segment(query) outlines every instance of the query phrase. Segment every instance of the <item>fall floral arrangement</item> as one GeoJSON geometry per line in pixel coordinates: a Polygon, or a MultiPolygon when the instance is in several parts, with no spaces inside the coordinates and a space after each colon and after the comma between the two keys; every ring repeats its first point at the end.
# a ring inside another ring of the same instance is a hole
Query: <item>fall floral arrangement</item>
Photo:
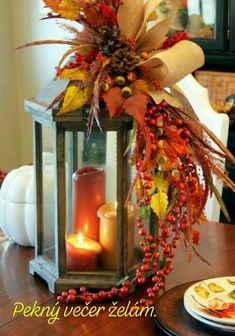
{"type": "Polygon", "coordinates": [[[189,40],[187,33],[179,33],[170,37],[166,36],[177,10],[177,0],[167,0],[168,8],[162,15],[158,8],[161,4],[159,0],[44,0],[45,5],[52,9],[47,18],[62,18],[82,25],[82,30],[77,29],[74,24],[61,24],[73,35],[69,40],[50,40],[31,43],[24,46],[55,43],[70,45],[69,49],[62,57],[57,67],[57,79],[70,80],[67,88],[50,104],[49,109],[59,103],[60,107],[58,114],[64,114],[80,108],[85,104],[90,104],[88,130],[90,134],[94,120],[101,129],[99,118],[100,102],[104,103],[111,118],[117,118],[126,112],[133,117],[132,156],[131,162],[136,168],[136,174],[127,202],[132,191],[136,190],[138,213],[137,224],[142,238],[141,243],[145,256],[133,279],[124,280],[120,288],[114,287],[109,292],[101,291],[97,294],[90,293],[82,286],[80,293],[72,289],[58,298],[70,302],[77,300],[94,301],[115,296],[125,296],[129,291],[131,285],[146,282],[146,274],[153,268],[159,267],[152,279],[153,285],[148,290],[148,299],[142,299],[141,304],[152,305],[155,294],[164,286],[164,277],[173,270],[174,249],[177,245],[177,241],[182,237],[188,249],[190,258],[193,253],[198,254],[195,247],[199,239],[199,233],[193,225],[205,219],[203,212],[209,194],[214,193],[227,217],[226,209],[213,183],[213,176],[217,177],[227,186],[235,191],[235,185],[229,178],[223,168],[223,159],[235,162],[231,154],[206,126],[201,124],[187,100],[175,84],[188,74],[204,64],[204,55],[199,46],[189,40]],[[158,218],[159,230],[157,240],[144,228],[144,220],[150,216],[151,208],[158,218]],[[199,179],[197,166],[202,171],[199,179]]]}

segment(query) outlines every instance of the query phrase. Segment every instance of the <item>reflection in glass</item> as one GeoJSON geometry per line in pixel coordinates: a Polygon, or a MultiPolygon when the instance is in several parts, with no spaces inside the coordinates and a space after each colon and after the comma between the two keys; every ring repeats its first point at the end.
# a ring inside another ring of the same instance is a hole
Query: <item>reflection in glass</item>
{"type": "Polygon", "coordinates": [[[43,179],[42,183],[43,187],[43,254],[48,258],[53,261],[55,261],[55,234],[54,224],[55,220],[54,207],[54,176],[53,151],[53,146],[52,129],[43,125],[42,130],[43,147],[42,168],[42,175],[43,179]]]}
{"type": "MultiPolygon", "coordinates": [[[[173,32],[184,31],[188,32],[192,38],[215,39],[216,37],[215,25],[216,23],[216,0],[178,0],[178,8],[175,19],[172,25],[173,32]]],[[[164,16],[169,12],[170,4],[169,0],[163,0],[159,7],[159,16],[164,16]]]]}

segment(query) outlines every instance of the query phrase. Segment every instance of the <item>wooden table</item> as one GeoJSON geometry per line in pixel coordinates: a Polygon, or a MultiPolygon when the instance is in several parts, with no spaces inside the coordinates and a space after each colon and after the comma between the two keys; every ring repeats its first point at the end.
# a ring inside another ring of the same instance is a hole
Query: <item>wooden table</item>
{"type": "MultiPolygon", "coordinates": [[[[100,336],[109,336],[120,335],[131,336],[146,335],[151,336],[162,335],[160,331],[151,317],[132,318],[128,317],[108,317],[109,304],[105,304],[105,310],[100,313],[99,317],[63,317],[64,306],[59,313],[60,320],[49,326],[47,316],[39,317],[24,317],[20,313],[13,317],[14,304],[21,301],[24,306],[30,305],[32,307],[36,300],[38,305],[45,306],[55,307],[56,300],[54,295],[49,292],[45,284],[39,279],[32,277],[28,271],[28,261],[33,257],[34,249],[20,247],[7,240],[0,242],[0,336],[40,335],[87,336],[91,335],[100,336]]],[[[235,225],[219,224],[213,223],[201,226],[202,236],[199,251],[212,265],[209,266],[198,258],[194,257],[192,262],[188,263],[183,244],[177,250],[175,260],[175,270],[167,277],[167,289],[183,283],[208,277],[229,276],[235,275],[235,225]]],[[[131,295],[128,299],[134,304],[138,301],[142,293],[142,289],[136,293],[131,295]]],[[[119,303],[120,307],[124,303],[119,303]]]]}

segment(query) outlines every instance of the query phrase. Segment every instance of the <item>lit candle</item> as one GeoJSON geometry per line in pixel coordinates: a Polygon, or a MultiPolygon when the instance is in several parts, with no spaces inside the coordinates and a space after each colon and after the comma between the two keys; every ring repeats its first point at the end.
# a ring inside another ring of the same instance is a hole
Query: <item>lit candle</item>
{"type": "Polygon", "coordinates": [[[77,233],[81,232],[85,236],[95,240],[99,242],[99,219],[97,216],[97,211],[105,202],[105,174],[104,170],[100,168],[90,167],[86,167],[76,171],[73,175],[73,224],[74,232],[77,233]]]}
{"type": "Polygon", "coordinates": [[[66,241],[67,265],[67,269],[70,271],[95,271],[97,268],[97,258],[99,254],[100,254],[102,250],[101,245],[97,242],[87,237],[85,237],[80,233],[79,235],[75,234],[68,234],[66,241]]]}
{"type": "MultiPolygon", "coordinates": [[[[117,204],[118,203],[114,202],[103,205],[98,211],[98,216],[100,219],[100,243],[102,247],[102,251],[99,257],[100,263],[103,268],[107,270],[117,270],[118,262],[118,231],[117,208],[117,204]]],[[[134,262],[134,234],[135,212],[135,208],[133,204],[129,202],[128,207],[128,267],[132,266],[134,262]]]]}

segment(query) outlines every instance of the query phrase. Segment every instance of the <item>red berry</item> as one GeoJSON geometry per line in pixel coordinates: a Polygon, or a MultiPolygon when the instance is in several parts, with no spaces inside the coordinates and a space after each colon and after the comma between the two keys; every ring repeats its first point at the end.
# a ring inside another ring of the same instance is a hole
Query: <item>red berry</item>
{"type": "Polygon", "coordinates": [[[87,291],[86,287],[82,286],[84,287],[80,287],[80,291],[81,293],[85,293],[87,291]]]}
{"type": "Polygon", "coordinates": [[[99,299],[99,295],[97,294],[93,294],[93,299],[94,301],[98,301],[99,299]]]}
{"type": "Polygon", "coordinates": [[[67,291],[63,291],[61,295],[62,295],[63,298],[67,298],[69,294],[68,293],[67,291]]]}
{"type": "Polygon", "coordinates": [[[73,295],[77,295],[77,291],[74,289],[70,289],[69,292],[69,294],[73,295]]]}
{"type": "Polygon", "coordinates": [[[152,278],[153,283],[154,282],[157,282],[161,279],[156,275],[155,274],[152,278]]]}
{"type": "Polygon", "coordinates": [[[124,286],[121,288],[121,293],[126,294],[130,291],[129,290],[128,287],[124,286]]]}
{"type": "Polygon", "coordinates": [[[176,119],[175,122],[176,126],[180,126],[178,127],[182,126],[183,122],[181,119],[176,119]]]}
{"type": "Polygon", "coordinates": [[[102,290],[100,291],[99,292],[99,296],[102,300],[103,299],[106,297],[106,292],[102,290]]]}
{"type": "Polygon", "coordinates": [[[107,299],[110,300],[111,300],[113,296],[112,293],[108,292],[107,295],[107,299]]]}
{"type": "Polygon", "coordinates": [[[152,291],[153,292],[149,292],[148,295],[149,298],[153,298],[155,295],[156,294],[152,291]]]}
{"type": "Polygon", "coordinates": [[[66,299],[66,302],[70,303],[74,302],[76,297],[74,296],[76,295],[69,294],[66,299]]]}
{"type": "Polygon", "coordinates": [[[150,307],[154,305],[154,301],[150,300],[148,300],[147,303],[146,303],[148,307],[150,307]]]}
{"type": "Polygon", "coordinates": [[[153,242],[154,238],[152,235],[148,235],[146,238],[147,241],[149,242],[153,242]]]}
{"type": "Polygon", "coordinates": [[[138,278],[138,283],[140,284],[144,284],[146,282],[146,278],[144,277],[140,277],[142,278],[138,278]]]}
{"type": "Polygon", "coordinates": [[[145,236],[147,234],[147,230],[144,228],[142,228],[139,232],[140,235],[145,236]]]}
{"type": "Polygon", "coordinates": [[[174,266],[172,264],[168,266],[168,268],[171,272],[173,270],[174,266]]]}
{"type": "Polygon", "coordinates": [[[165,287],[165,283],[162,281],[161,282],[160,281],[158,285],[160,288],[164,288],[165,287]]]}
{"type": "Polygon", "coordinates": [[[155,285],[153,288],[153,292],[158,292],[160,290],[159,286],[155,285]]]}
{"type": "Polygon", "coordinates": [[[155,252],[154,254],[154,258],[157,259],[161,258],[160,257],[160,256],[159,252],[155,252]]]}
{"type": "Polygon", "coordinates": [[[169,254],[171,250],[170,251],[170,247],[166,246],[164,249],[164,253],[167,254],[169,254]]]}
{"type": "Polygon", "coordinates": [[[168,214],[169,215],[166,215],[165,219],[167,220],[165,221],[171,222],[172,220],[172,215],[168,214]]]}
{"type": "Polygon", "coordinates": [[[117,287],[113,287],[111,290],[111,292],[113,295],[117,295],[118,293],[118,288],[117,287]]]}
{"type": "Polygon", "coordinates": [[[145,299],[141,299],[140,301],[140,305],[143,306],[146,304],[146,300],[145,299]]]}
{"type": "Polygon", "coordinates": [[[165,108],[168,106],[167,102],[166,101],[162,101],[161,104],[162,107],[165,108]]]}
{"type": "Polygon", "coordinates": [[[158,270],[156,274],[157,274],[158,277],[159,275],[160,279],[164,274],[163,270],[158,270]]]}
{"type": "Polygon", "coordinates": [[[125,286],[126,287],[130,285],[130,281],[129,280],[125,280],[122,284],[122,286],[125,286]]]}
{"type": "Polygon", "coordinates": [[[163,107],[161,105],[157,105],[156,107],[156,111],[162,111],[163,107]]]}

